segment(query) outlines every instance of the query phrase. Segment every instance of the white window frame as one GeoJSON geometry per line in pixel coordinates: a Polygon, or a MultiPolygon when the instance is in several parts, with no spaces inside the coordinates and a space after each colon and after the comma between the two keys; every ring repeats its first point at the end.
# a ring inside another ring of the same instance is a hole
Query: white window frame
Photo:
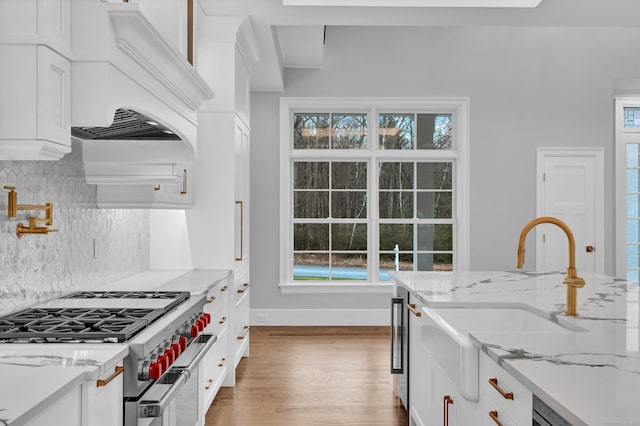
{"type": "MultiPolygon", "coordinates": [[[[453,270],[469,270],[469,148],[468,144],[469,132],[469,98],[293,98],[283,97],[280,101],[280,239],[279,243],[280,260],[279,287],[282,293],[389,293],[392,283],[370,283],[302,282],[294,281],[290,274],[290,266],[293,254],[291,228],[292,212],[290,159],[306,158],[304,150],[293,150],[293,113],[298,112],[365,112],[369,113],[367,158],[373,159],[371,165],[380,160],[405,161],[420,161],[416,156],[416,150],[382,150],[374,149],[378,142],[378,134],[377,123],[370,123],[379,113],[407,112],[428,113],[452,113],[454,129],[454,149],[429,151],[429,160],[454,161],[454,188],[455,196],[453,216],[454,227],[453,244],[453,270]]],[[[377,206],[377,183],[369,182],[371,197],[368,202],[368,217],[370,219],[373,206],[377,206]]],[[[371,250],[372,244],[369,244],[369,277],[377,268],[379,259],[372,256],[371,250]]],[[[377,226],[370,226],[368,232],[370,241],[377,241],[378,235],[377,226]]],[[[362,158],[365,150],[352,150],[344,157],[362,158]]],[[[374,179],[374,173],[369,173],[370,179],[374,179]]]]}
{"type": "Polygon", "coordinates": [[[616,138],[615,145],[615,194],[616,198],[615,207],[615,250],[614,254],[615,264],[615,276],[626,279],[627,277],[627,269],[626,210],[627,200],[626,193],[627,185],[626,178],[627,166],[626,147],[627,143],[640,143],[640,129],[635,128],[625,129],[623,121],[624,117],[624,108],[629,107],[640,107],[640,98],[636,97],[623,97],[615,99],[615,114],[614,114],[616,138]]]}

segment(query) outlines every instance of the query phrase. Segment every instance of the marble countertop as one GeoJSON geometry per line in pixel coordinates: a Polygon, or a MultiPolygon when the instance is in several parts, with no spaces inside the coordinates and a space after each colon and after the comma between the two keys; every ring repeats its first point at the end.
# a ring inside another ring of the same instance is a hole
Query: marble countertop
{"type": "MultiPolygon", "coordinates": [[[[81,383],[109,375],[120,361],[128,355],[128,346],[124,344],[0,344],[0,425],[20,425],[33,418],[50,404],[81,383]]],[[[93,290],[177,290],[200,294],[207,291],[212,286],[229,276],[230,270],[193,270],[191,271],[146,271],[93,290]]]]}
{"type": "Polygon", "coordinates": [[[31,419],[50,404],[83,382],[110,375],[119,361],[128,355],[128,347],[122,344],[94,345],[9,344],[0,346],[0,425],[20,425],[31,419]]]}
{"type": "Polygon", "coordinates": [[[392,276],[398,284],[405,286],[429,307],[525,306],[555,320],[571,323],[586,330],[572,333],[548,333],[470,332],[471,340],[548,405],[574,425],[640,425],[640,293],[639,284],[596,274],[580,274],[586,281],[586,286],[578,291],[578,317],[565,317],[566,286],[562,284],[564,273],[488,272],[451,272],[391,272],[392,276]]]}

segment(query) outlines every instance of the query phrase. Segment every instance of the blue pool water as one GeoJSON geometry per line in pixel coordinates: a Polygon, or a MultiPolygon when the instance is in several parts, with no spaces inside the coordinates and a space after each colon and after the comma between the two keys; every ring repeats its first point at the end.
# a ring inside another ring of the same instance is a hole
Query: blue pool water
{"type": "MultiPolygon", "coordinates": [[[[367,268],[351,267],[332,267],[332,279],[337,280],[341,279],[356,280],[367,280],[367,268]]],[[[293,272],[294,277],[319,277],[329,279],[329,270],[328,266],[318,265],[294,265],[293,272]]],[[[384,281],[390,281],[391,277],[387,271],[384,270],[380,272],[379,280],[384,281]]]]}

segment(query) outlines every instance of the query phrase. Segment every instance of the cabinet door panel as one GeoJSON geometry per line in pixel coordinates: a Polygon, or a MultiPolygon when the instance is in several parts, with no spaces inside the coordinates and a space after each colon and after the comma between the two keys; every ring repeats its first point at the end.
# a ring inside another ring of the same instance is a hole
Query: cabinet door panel
{"type": "Polygon", "coordinates": [[[69,61],[44,46],[38,46],[37,84],[38,96],[37,111],[38,115],[37,134],[38,139],[42,139],[67,146],[71,145],[70,132],[70,79],[71,65],[69,61]]]}
{"type": "MultiPolygon", "coordinates": [[[[97,386],[95,381],[88,382],[83,384],[83,411],[84,424],[95,426],[121,426],[123,422],[123,374],[119,374],[110,381],[102,386],[97,386]]],[[[108,372],[99,379],[106,380],[114,373],[108,372]]],[[[118,365],[123,365],[122,360],[118,365]]]]}
{"type": "Polygon", "coordinates": [[[27,426],[49,426],[54,425],[77,426],[82,426],[82,421],[81,417],[82,411],[82,399],[81,386],[79,385],[70,391],[46,408],[33,419],[25,424],[27,426]]]}

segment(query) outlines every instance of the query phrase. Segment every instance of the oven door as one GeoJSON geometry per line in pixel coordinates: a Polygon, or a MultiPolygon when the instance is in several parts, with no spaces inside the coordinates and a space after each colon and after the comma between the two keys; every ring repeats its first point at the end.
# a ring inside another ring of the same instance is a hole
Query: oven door
{"type": "Polygon", "coordinates": [[[216,341],[216,336],[211,334],[202,334],[194,341],[176,361],[166,373],[151,386],[136,400],[130,400],[125,402],[125,426],[195,426],[198,422],[198,388],[198,370],[200,362],[216,341]]]}

